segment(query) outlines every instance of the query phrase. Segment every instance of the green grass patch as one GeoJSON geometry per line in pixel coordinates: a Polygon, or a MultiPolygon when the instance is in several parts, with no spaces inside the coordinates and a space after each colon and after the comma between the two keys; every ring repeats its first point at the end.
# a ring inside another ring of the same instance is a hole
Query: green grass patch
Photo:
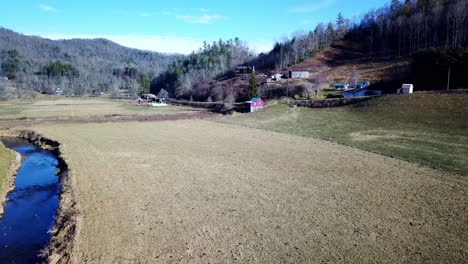
{"type": "Polygon", "coordinates": [[[8,149],[0,142],[0,197],[1,197],[5,196],[6,192],[6,185],[8,178],[12,175],[8,175],[9,171],[10,165],[14,157],[13,153],[8,149]]]}
{"type": "Polygon", "coordinates": [[[323,89],[323,91],[319,92],[318,99],[326,99],[341,98],[343,97],[342,92],[342,91],[335,90],[331,89],[323,89]]]}
{"type": "Polygon", "coordinates": [[[222,120],[222,122],[309,137],[314,137],[332,141],[366,150],[449,171],[468,175],[468,94],[415,94],[407,96],[390,95],[350,106],[338,108],[324,109],[290,108],[280,104],[272,105],[261,111],[253,114],[241,115],[222,120]]]}
{"type": "Polygon", "coordinates": [[[135,103],[129,104],[128,103],[123,105],[124,109],[134,112],[158,113],[168,113],[186,111],[190,110],[190,109],[186,107],[186,108],[178,106],[170,105],[163,107],[151,107],[146,104],[143,104],[139,105],[135,103]]]}

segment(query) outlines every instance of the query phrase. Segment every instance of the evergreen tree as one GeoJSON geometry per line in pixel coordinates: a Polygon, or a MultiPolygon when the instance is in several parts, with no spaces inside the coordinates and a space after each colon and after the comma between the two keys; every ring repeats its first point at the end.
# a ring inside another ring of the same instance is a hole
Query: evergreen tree
{"type": "Polygon", "coordinates": [[[258,97],[258,80],[255,74],[256,73],[251,73],[249,83],[249,87],[248,91],[250,99],[251,98],[258,97]]]}
{"type": "Polygon", "coordinates": [[[391,0],[390,9],[392,13],[392,14],[396,14],[400,11],[401,5],[401,4],[399,0],[391,0]]]}
{"type": "Polygon", "coordinates": [[[337,27],[336,38],[342,38],[345,34],[346,29],[345,28],[345,22],[344,17],[343,17],[341,12],[340,12],[337,17],[336,23],[337,27]]]}
{"type": "Polygon", "coordinates": [[[1,68],[4,74],[10,79],[14,79],[16,78],[16,74],[19,70],[19,52],[15,49],[11,49],[13,50],[6,50],[2,51],[0,55],[3,60],[1,64],[1,68]]]}
{"type": "Polygon", "coordinates": [[[336,37],[334,28],[332,23],[330,23],[332,22],[328,23],[327,27],[326,32],[327,43],[331,43],[335,38],[336,37]]]}

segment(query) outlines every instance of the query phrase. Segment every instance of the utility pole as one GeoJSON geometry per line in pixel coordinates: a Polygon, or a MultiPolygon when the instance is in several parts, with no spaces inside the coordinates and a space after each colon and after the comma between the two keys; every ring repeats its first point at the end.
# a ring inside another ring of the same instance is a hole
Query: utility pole
{"type": "Polygon", "coordinates": [[[450,82],[451,72],[451,68],[449,65],[448,72],[447,86],[447,90],[450,90],[450,82]]]}

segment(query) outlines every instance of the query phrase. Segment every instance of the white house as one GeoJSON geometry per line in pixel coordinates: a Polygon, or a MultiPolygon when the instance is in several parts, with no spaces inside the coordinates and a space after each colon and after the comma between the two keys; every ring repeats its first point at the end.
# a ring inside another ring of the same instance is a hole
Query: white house
{"type": "Polygon", "coordinates": [[[397,90],[397,94],[412,94],[414,89],[414,88],[413,84],[403,84],[401,88],[397,90]]]}
{"type": "Polygon", "coordinates": [[[302,71],[299,70],[295,71],[289,71],[289,78],[294,79],[303,79],[308,78],[310,77],[310,73],[307,71],[302,71]]]}
{"type": "Polygon", "coordinates": [[[279,73],[276,74],[272,76],[272,80],[277,81],[281,80],[282,75],[279,73]]]}

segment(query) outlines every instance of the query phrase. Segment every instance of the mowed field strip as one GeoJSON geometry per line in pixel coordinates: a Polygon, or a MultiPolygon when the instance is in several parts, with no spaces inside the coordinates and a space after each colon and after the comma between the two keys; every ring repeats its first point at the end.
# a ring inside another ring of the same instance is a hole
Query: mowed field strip
{"type": "Polygon", "coordinates": [[[462,263],[468,261],[468,178],[454,175],[391,158],[321,140],[201,120],[182,121],[92,124],[62,124],[34,127],[35,131],[62,143],[63,154],[70,168],[70,177],[74,178],[82,219],[73,258],[75,263],[147,263],[164,262],[201,263],[314,263],[318,262],[343,263],[394,263],[409,262],[462,263]]]}
{"type": "Polygon", "coordinates": [[[0,102],[0,129],[9,128],[16,128],[33,127],[38,124],[75,123],[98,123],[140,121],[152,121],[192,119],[214,118],[216,114],[200,109],[170,105],[163,107],[150,107],[145,104],[138,104],[134,101],[126,100],[114,100],[105,97],[69,98],[44,96],[36,100],[16,100],[0,102]]]}
{"type": "Polygon", "coordinates": [[[145,104],[139,105],[135,102],[128,100],[114,100],[103,97],[75,98],[56,97],[56,98],[48,96],[34,100],[23,99],[25,100],[16,100],[0,102],[0,119],[14,119],[37,118],[72,118],[95,117],[123,115],[147,115],[168,114],[182,112],[190,112],[195,110],[187,107],[170,106],[164,107],[149,107],[145,104]]]}

